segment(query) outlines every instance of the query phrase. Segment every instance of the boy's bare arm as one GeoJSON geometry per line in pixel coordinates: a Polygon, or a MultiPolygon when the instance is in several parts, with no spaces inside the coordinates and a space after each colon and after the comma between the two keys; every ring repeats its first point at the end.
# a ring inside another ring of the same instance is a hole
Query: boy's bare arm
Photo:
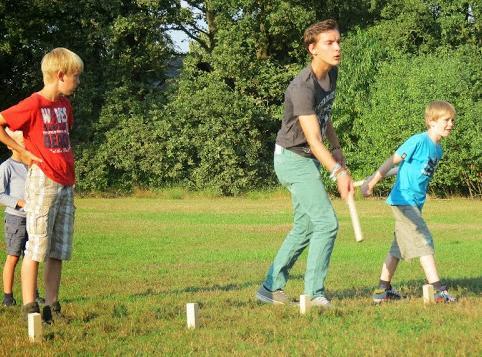
{"type": "Polygon", "coordinates": [[[4,117],[0,113],[0,142],[13,149],[20,153],[23,162],[30,166],[34,162],[42,162],[42,160],[28,151],[20,145],[7,134],[5,130],[7,123],[4,117]]]}
{"type": "Polygon", "coordinates": [[[367,178],[361,187],[362,194],[366,197],[371,195],[376,184],[386,176],[389,171],[394,175],[396,175],[398,171],[398,167],[392,167],[400,163],[403,159],[397,154],[395,154],[390,157],[379,167],[377,171],[373,173],[370,177],[367,178]]]}
{"type": "MultiPolygon", "coordinates": [[[[316,115],[308,115],[306,116],[299,116],[299,122],[313,154],[316,158],[329,172],[333,173],[333,170],[337,168],[337,163],[329,151],[322,142],[322,138],[318,120],[316,115]]],[[[353,184],[351,178],[345,169],[342,174],[335,175],[340,196],[345,200],[348,196],[349,192],[353,191],[353,184]]]]}
{"type": "Polygon", "coordinates": [[[346,166],[346,164],[342,149],[341,148],[338,137],[335,130],[334,129],[331,119],[330,119],[327,124],[326,129],[326,137],[328,140],[332,148],[332,153],[333,157],[340,165],[345,166],[346,166]]]}

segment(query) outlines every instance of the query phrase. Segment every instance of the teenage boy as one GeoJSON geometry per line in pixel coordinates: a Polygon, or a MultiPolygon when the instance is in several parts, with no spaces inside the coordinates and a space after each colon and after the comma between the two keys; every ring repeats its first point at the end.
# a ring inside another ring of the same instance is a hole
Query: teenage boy
{"type": "Polygon", "coordinates": [[[288,280],[289,271],[305,248],[309,248],[304,284],[304,294],[310,297],[312,305],[329,307],[330,303],[325,294],[324,284],[338,228],[338,223],[335,213],[320,177],[320,164],[330,172],[330,177],[337,182],[338,191],[343,199],[353,192],[353,184],[350,176],[344,165],[345,160],[336,134],[331,121],[332,106],[334,101],[337,76],[341,55],[340,42],[340,34],[336,20],[325,20],[308,27],[304,34],[304,44],[311,57],[311,63],[297,75],[289,85],[285,95],[283,122],[277,136],[274,157],[274,168],[279,181],[290,191],[294,210],[294,221],[293,228],[286,237],[271,266],[264,281],[255,295],[259,301],[274,304],[290,304],[290,299],[283,291],[288,280]],[[327,139],[332,149],[331,153],[322,142],[323,138],[327,139]]]}

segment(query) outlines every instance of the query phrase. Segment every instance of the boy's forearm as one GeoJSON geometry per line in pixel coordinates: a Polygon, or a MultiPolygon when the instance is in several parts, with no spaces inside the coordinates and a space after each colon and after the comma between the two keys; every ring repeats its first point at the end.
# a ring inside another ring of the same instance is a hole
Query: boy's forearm
{"type": "Polygon", "coordinates": [[[329,120],[326,127],[326,137],[330,144],[333,150],[334,149],[340,149],[340,145],[339,140],[335,131],[331,120],[329,120]]]}
{"type": "Polygon", "coordinates": [[[5,128],[7,125],[7,123],[4,117],[0,114],[0,142],[1,142],[7,146],[15,150],[21,154],[25,152],[26,150],[14,140],[6,133],[5,128]]]}
{"type": "Polygon", "coordinates": [[[299,119],[300,124],[309,146],[312,153],[315,157],[324,167],[324,168],[330,172],[335,168],[337,163],[330,152],[325,146],[322,141],[321,133],[317,117],[314,115],[309,115],[305,116],[300,116],[299,119]]]}
{"type": "Polygon", "coordinates": [[[370,188],[373,188],[377,183],[383,179],[392,168],[395,163],[394,161],[395,161],[393,156],[392,156],[386,160],[378,169],[378,170],[371,175],[368,184],[370,188]]]}
{"type": "Polygon", "coordinates": [[[7,207],[9,207],[15,209],[18,203],[18,199],[15,198],[4,193],[0,193],[0,205],[7,207]]]}

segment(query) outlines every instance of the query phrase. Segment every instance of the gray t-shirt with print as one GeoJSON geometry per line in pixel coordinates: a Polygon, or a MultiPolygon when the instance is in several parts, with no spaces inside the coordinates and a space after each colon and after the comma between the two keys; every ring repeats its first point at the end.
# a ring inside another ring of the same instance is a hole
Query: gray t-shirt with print
{"type": "Polygon", "coordinates": [[[332,107],[335,98],[337,74],[338,71],[337,66],[330,70],[329,75],[331,89],[328,91],[323,90],[311,69],[310,65],[301,71],[290,83],[285,93],[284,111],[284,115],[281,128],[278,132],[276,140],[277,144],[298,154],[307,157],[313,157],[301,127],[298,117],[302,115],[316,115],[323,135],[325,134],[326,126],[331,117],[332,107]]]}

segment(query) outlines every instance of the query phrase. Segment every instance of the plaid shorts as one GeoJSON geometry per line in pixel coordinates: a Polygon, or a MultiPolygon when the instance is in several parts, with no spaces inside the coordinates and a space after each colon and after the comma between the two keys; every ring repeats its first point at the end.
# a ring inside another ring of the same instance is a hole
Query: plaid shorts
{"type": "Polygon", "coordinates": [[[389,254],[399,259],[409,260],[410,259],[434,254],[434,245],[431,233],[421,215],[421,211],[417,207],[411,206],[391,206],[393,212],[395,217],[395,227],[394,238],[389,254]]]}
{"type": "Polygon", "coordinates": [[[60,260],[69,260],[71,256],[75,210],[72,186],[64,186],[55,182],[46,176],[37,165],[32,165],[28,171],[26,182],[26,205],[25,209],[27,220],[27,230],[29,238],[26,245],[25,256],[30,258],[35,261],[40,262],[45,260],[45,258],[54,258],[60,260]]]}

